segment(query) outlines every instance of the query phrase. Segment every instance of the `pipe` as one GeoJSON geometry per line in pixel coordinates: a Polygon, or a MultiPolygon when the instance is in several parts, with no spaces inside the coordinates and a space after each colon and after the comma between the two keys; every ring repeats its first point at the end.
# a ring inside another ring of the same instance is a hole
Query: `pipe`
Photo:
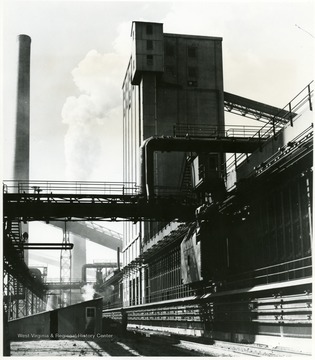
{"type": "Polygon", "coordinates": [[[120,270],[120,247],[118,247],[117,250],[117,268],[119,272],[120,270]]]}
{"type": "MultiPolygon", "coordinates": [[[[94,268],[98,269],[107,268],[117,268],[117,263],[108,262],[106,263],[100,263],[88,264],[84,264],[82,267],[82,282],[86,282],[86,269],[89,268],[94,268]]],[[[121,263],[120,266],[122,265],[121,263]]]]}
{"type": "Polygon", "coordinates": [[[19,45],[18,54],[18,69],[17,92],[16,128],[15,136],[16,140],[15,145],[14,172],[14,180],[29,180],[29,170],[30,148],[30,64],[31,38],[27,35],[19,35],[18,38],[19,45]]]}
{"type": "Polygon", "coordinates": [[[177,138],[171,137],[150,137],[143,142],[141,149],[141,165],[140,167],[142,171],[141,178],[141,189],[142,193],[146,198],[148,202],[152,202],[154,198],[154,159],[153,155],[155,151],[163,151],[194,152],[198,153],[203,152],[211,153],[210,152],[218,153],[222,152],[229,153],[251,153],[257,149],[261,143],[262,139],[252,138],[251,139],[245,138],[228,137],[208,139],[177,138]]]}

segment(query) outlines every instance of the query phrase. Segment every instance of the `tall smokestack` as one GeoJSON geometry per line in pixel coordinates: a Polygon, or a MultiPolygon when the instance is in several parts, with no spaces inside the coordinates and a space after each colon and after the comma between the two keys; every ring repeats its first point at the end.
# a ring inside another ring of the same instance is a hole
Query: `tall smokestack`
{"type": "MultiPolygon", "coordinates": [[[[30,147],[30,61],[31,39],[28,35],[18,35],[18,69],[17,90],[16,119],[15,142],[14,165],[14,172],[13,174],[14,180],[29,180],[30,147]]],[[[20,231],[23,235],[24,241],[28,241],[28,224],[20,223],[20,231]]],[[[28,251],[24,251],[24,261],[28,266],[28,251]]]]}
{"type": "Polygon", "coordinates": [[[31,38],[27,35],[18,35],[18,72],[17,95],[16,131],[15,136],[15,147],[14,170],[14,180],[29,180],[29,169],[30,147],[30,62],[31,38]]]}

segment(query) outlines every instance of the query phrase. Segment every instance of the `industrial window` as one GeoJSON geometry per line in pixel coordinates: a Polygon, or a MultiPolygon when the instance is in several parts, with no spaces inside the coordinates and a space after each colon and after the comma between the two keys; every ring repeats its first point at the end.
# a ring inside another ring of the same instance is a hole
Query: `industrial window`
{"type": "Polygon", "coordinates": [[[147,55],[147,65],[153,65],[153,55],[147,55]]]}
{"type": "Polygon", "coordinates": [[[188,49],[188,57],[195,58],[197,57],[197,47],[195,46],[189,46],[188,49]]]}
{"type": "Polygon", "coordinates": [[[95,307],[87,307],[86,310],[86,317],[95,317],[95,311],[96,311],[95,307]]]}
{"type": "Polygon", "coordinates": [[[174,56],[174,46],[171,44],[167,44],[166,42],[165,47],[165,52],[166,56],[174,56]]]}
{"type": "Polygon", "coordinates": [[[209,169],[212,170],[217,170],[218,168],[217,169],[218,160],[218,156],[216,155],[210,155],[208,158],[209,169]]]}
{"type": "Polygon", "coordinates": [[[190,87],[197,87],[198,85],[198,83],[195,79],[194,81],[190,80],[187,82],[187,85],[190,87]]]}
{"type": "Polygon", "coordinates": [[[174,66],[170,65],[166,65],[165,68],[165,72],[170,75],[173,76],[175,76],[175,70],[174,66]]]}
{"type": "Polygon", "coordinates": [[[146,34],[151,35],[153,34],[153,28],[152,24],[147,24],[146,27],[146,34]]]}
{"type": "Polygon", "coordinates": [[[151,40],[147,40],[147,45],[146,43],[147,49],[148,50],[153,50],[153,41],[151,40]]]}
{"type": "Polygon", "coordinates": [[[196,78],[197,76],[197,67],[193,66],[189,66],[188,69],[188,77],[192,78],[196,78]]]}

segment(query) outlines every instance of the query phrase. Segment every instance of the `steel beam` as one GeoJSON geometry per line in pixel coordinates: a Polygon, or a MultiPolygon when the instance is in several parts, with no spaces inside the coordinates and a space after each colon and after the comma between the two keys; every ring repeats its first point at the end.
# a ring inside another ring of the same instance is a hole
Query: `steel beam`
{"type": "Polygon", "coordinates": [[[5,193],[3,196],[3,214],[5,218],[27,221],[71,220],[69,221],[84,220],[110,220],[125,219],[134,221],[143,220],[170,221],[176,219],[180,221],[189,221],[194,219],[196,203],[190,202],[184,198],[180,201],[170,198],[157,198],[155,204],[149,205],[142,197],[136,197],[132,200],[125,200],[123,196],[117,197],[117,202],[108,201],[107,196],[80,196],[76,194],[63,195],[61,196],[52,194],[48,197],[44,195],[26,194],[17,193],[13,194],[5,193]]]}
{"type": "Polygon", "coordinates": [[[239,96],[230,93],[224,92],[224,106],[226,111],[234,113],[257,120],[279,123],[280,124],[285,124],[292,120],[297,114],[289,110],[289,111],[272,106],[252,100],[239,96]]]}
{"type": "Polygon", "coordinates": [[[208,139],[206,138],[179,138],[158,136],[160,137],[151,137],[145,140],[141,148],[141,186],[141,192],[146,195],[146,199],[151,205],[154,201],[154,154],[156,151],[169,152],[196,152],[197,154],[202,153],[251,153],[258,149],[266,140],[259,137],[221,137],[208,139]]]}
{"type": "MultiPolygon", "coordinates": [[[[92,223],[74,222],[70,222],[67,224],[67,228],[70,233],[74,234],[90,241],[106,247],[115,250],[118,248],[122,248],[122,235],[108,229],[104,228],[101,226],[97,226],[92,223]]],[[[63,222],[57,221],[50,221],[49,224],[60,228],[64,227],[63,222]]]]}

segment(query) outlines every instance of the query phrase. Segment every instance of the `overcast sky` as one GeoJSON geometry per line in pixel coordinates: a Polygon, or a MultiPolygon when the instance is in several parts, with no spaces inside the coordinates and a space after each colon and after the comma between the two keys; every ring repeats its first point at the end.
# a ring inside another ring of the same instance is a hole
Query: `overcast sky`
{"type": "Polygon", "coordinates": [[[283,108],[304,86],[314,79],[314,1],[222,1],[185,2],[151,1],[141,2],[103,1],[25,1],[3,0],[2,76],[3,80],[3,178],[12,179],[12,162],[16,100],[17,54],[17,35],[26,34],[32,38],[31,51],[31,151],[30,180],[77,180],[122,181],[122,100],[121,87],[129,58],[131,41],[130,35],[131,23],[138,20],[164,23],[164,32],[213,36],[223,37],[224,86],[226,91],[283,108]]]}
{"type": "Polygon", "coordinates": [[[144,2],[76,1],[10,1],[3,1],[3,71],[4,90],[3,94],[4,120],[4,179],[12,178],[12,151],[14,140],[14,130],[17,65],[17,34],[27,34],[32,38],[31,51],[31,179],[120,181],[122,177],[122,105],[121,86],[130,54],[130,29],[132,20],[164,22],[164,32],[217,36],[223,37],[224,83],[226,91],[281,107],[285,105],[293,96],[313,79],[314,45],[314,1],[225,1],[184,2],[148,1],[144,2]]]}

